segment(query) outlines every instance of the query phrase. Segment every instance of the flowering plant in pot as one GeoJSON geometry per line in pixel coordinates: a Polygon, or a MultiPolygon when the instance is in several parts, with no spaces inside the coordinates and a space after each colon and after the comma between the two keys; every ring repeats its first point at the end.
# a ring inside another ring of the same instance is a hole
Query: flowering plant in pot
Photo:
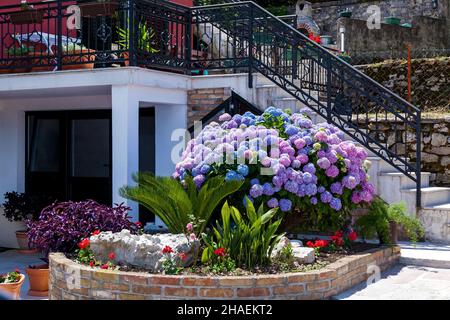
{"type": "MultiPolygon", "coordinates": [[[[3,214],[9,222],[23,222],[27,223],[30,221],[36,221],[39,217],[41,210],[45,207],[52,203],[53,200],[49,197],[42,195],[34,195],[26,193],[8,192],[4,194],[3,214]]],[[[30,249],[27,233],[27,230],[18,230],[16,233],[18,243],[22,253],[35,252],[34,250],[29,251],[30,249]]]]}
{"type": "Polygon", "coordinates": [[[25,275],[20,273],[20,270],[16,269],[15,271],[7,273],[7,274],[0,275],[0,292],[4,292],[8,295],[9,295],[14,299],[19,299],[20,297],[20,291],[25,279],[25,275]]]}

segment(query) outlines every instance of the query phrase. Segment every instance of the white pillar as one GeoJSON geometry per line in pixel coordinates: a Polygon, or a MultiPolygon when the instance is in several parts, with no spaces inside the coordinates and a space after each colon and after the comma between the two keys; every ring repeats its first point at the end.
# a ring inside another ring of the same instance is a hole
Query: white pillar
{"type": "MultiPolygon", "coordinates": [[[[156,105],[155,110],[155,173],[158,176],[171,176],[175,169],[176,159],[172,159],[172,150],[184,141],[181,137],[183,133],[183,130],[186,130],[187,115],[187,104],[178,105],[156,105]]],[[[157,216],[154,223],[158,226],[164,225],[162,222],[157,216]]]]}
{"type": "Polygon", "coordinates": [[[122,85],[118,86],[112,86],[112,158],[112,180],[113,204],[124,203],[132,209],[130,215],[134,221],[138,221],[138,203],[120,197],[119,193],[119,189],[124,186],[133,184],[132,178],[132,174],[138,172],[139,168],[139,102],[133,92],[133,88],[127,85],[122,85]]]}

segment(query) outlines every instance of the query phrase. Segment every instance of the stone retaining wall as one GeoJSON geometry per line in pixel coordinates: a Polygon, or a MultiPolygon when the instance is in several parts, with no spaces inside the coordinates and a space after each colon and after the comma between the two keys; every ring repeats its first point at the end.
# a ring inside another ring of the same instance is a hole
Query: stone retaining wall
{"type": "Polygon", "coordinates": [[[80,265],[67,258],[63,254],[57,253],[50,255],[50,287],[49,296],[51,300],[69,299],[73,300],[86,299],[133,300],[156,299],[294,299],[326,299],[343,291],[367,279],[374,271],[367,268],[371,265],[377,265],[383,270],[398,262],[400,255],[400,248],[395,246],[371,250],[365,253],[346,257],[335,262],[320,270],[306,273],[295,273],[259,276],[225,277],[175,276],[167,276],[144,273],[113,271],[108,271],[80,265]]]}
{"type": "MultiPolygon", "coordinates": [[[[422,119],[421,155],[422,159],[422,171],[433,173],[429,181],[434,185],[441,186],[450,186],[450,116],[439,119],[422,119]]],[[[393,121],[374,121],[369,124],[369,132],[374,135],[381,141],[387,143],[391,149],[401,155],[406,155],[411,158],[411,162],[416,160],[416,137],[414,132],[410,128],[406,128],[404,123],[393,121]]]]}

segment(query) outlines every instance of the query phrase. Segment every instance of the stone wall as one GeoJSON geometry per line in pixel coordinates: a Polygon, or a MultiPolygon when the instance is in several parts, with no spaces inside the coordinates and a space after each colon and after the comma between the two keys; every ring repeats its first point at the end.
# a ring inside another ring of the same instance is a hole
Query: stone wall
{"type": "Polygon", "coordinates": [[[188,91],[188,119],[187,128],[191,127],[194,123],[194,121],[200,120],[206,115],[210,112],[221,103],[231,96],[231,88],[210,88],[206,89],[196,89],[188,91]]]}
{"type": "Polygon", "coordinates": [[[437,0],[438,4],[437,8],[433,8],[433,0],[371,0],[338,0],[340,1],[317,2],[313,4],[313,17],[322,30],[322,34],[327,34],[335,37],[338,30],[337,25],[338,13],[346,9],[352,10],[352,18],[366,21],[369,16],[366,9],[371,5],[376,5],[380,7],[382,20],[386,17],[391,16],[395,16],[402,19],[401,23],[411,23],[414,16],[423,16],[437,18],[444,18],[449,16],[447,0],[437,0]]]}
{"type": "Polygon", "coordinates": [[[108,271],[80,265],[68,259],[62,254],[51,254],[49,258],[50,262],[50,277],[49,296],[50,300],[98,300],[102,299],[115,300],[175,299],[181,300],[204,299],[298,299],[326,299],[366,280],[372,273],[367,271],[370,265],[376,265],[384,270],[397,263],[400,257],[400,248],[395,246],[376,249],[363,253],[343,258],[320,270],[304,273],[296,273],[256,276],[228,277],[168,276],[132,272],[108,271]]]}
{"type": "MultiPolygon", "coordinates": [[[[430,181],[433,185],[442,186],[450,186],[450,115],[439,119],[422,119],[422,151],[421,155],[422,159],[422,171],[428,172],[432,173],[430,181]]],[[[411,158],[411,162],[416,160],[416,137],[414,132],[409,128],[405,128],[404,123],[391,121],[377,121],[369,124],[369,132],[376,134],[378,139],[383,142],[387,142],[390,148],[401,155],[406,155],[411,158]]]]}
{"type": "MultiPolygon", "coordinates": [[[[446,110],[450,111],[450,57],[442,57],[431,59],[412,59],[411,64],[412,78],[411,76],[412,92],[412,103],[421,108],[422,112],[437,110],[439,111],[446,110]]],[[[406,99],[408,95],[408,87],[407,78],[408,66],[406,60],[389,60],[379,63],[358,66],[359,69],[373,79],[406,99]]]]}
{"type": "MultiPolygon", "coordinates": [[[[368,29],[366,20],[362,20],[351,18],[339,18],[337,21],[337,29],[345,27],[344,40],[344,50],[351,55],[360,52],[373,52],[375,58],[377,52],[404,52],[406,58],[406,43],[410,43],[412,48],[416,51],[421,50],[442,49],[449,48],[449,33],[447,27],[447,23],[445,19],[440,19],[429,17],[419,16],[413,18],[412,28],[386,24],[382,23],[379,29],[368,29]]],[[[340,33],[333,33],[332,36],[337,35],[337,47],[341,52],[341,37],[340,33]]]]}
{"type": "Polygon", "coordinates": [[[423,209],[419,211],[418,216],[425,230],[425,235],[427,240],[438,243],[443,243],[450,244],[450,210],[442,209],[443,210],[435,209],[423,209]]]}

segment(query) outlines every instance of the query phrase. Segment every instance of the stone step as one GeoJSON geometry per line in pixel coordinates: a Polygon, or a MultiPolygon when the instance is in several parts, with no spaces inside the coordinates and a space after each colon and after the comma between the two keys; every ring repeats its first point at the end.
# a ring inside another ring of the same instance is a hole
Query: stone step
{"type": "MultiPolygon", "coordinates": [[[[422,202],[422,207],[431,207],[450,203],[450,188],[440,187],[427,187],[425,188],[421,188],[422,202]]],[[[416,188],[412,188],[410,189],[401,190],[400,195],[400,200],[404,200],[408,204],[408,208],[410,213],[414,213],[415,211],[416,188]]],[[[382,196],[386,196],[383,192],[382,196]]]]}
{"type": "Polygon", "coordinates": [[[427,207],[425,207],[425,209],[440,210],[449,210],[450,212],[450,203],[446,204],[438,205],[427,207]]]}
{"type": "Polygon", "coordinates": [[[407,265],[411,265],[427,267],[440,268],[450,268],[450,245],[445,245],[433,244],[428,242],[413,244],[405,242],[400,242],[399,244],[401,247],[401,254],[400,263],[407,265]]]}
{"type": "MultiPolygon", "coordinates": [[[[381,188],[384,189],[384,186],[389,186],[390,184],[394,184],[400,188],[398,189],[412,188],[417,187],[416,182],[412,180],[401,172],[386,172],[382,171],[378,172],[379,180],[381,183],[381,188]]],[[[429,182],[431,174],[430,172],[421,172],[421,187],[424,188],[429,186],[429,182]]],[[[417,175],[412,172],[410,174],[415,177],[417,175]]]]}

